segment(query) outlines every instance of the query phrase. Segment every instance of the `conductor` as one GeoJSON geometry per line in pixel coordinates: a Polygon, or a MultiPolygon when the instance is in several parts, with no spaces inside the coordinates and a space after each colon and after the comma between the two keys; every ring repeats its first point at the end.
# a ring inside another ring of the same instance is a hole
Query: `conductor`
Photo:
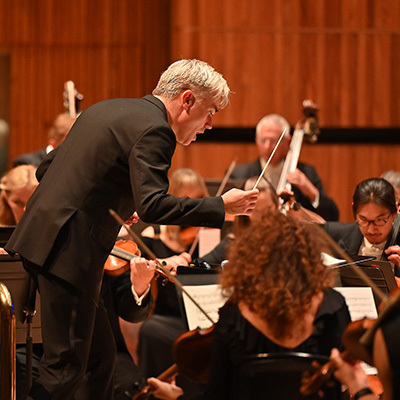
{"type": "MultiPolygon", "coordinates": [[[[143,221],[152,223],[196,226],[221,227],[226,213],[235,215],[251,213],[257,200],[258,190],[244,191],[233,189],[220,197],[194,199],[173,197],[167,194],[169,184],[167,175],[177,142],[186,146],[196,139],[196,135],[212,127],[213,115],[227,105],[230,90],[225,79],[207,63],[194,59],[175,62],[162,74],[153,94],[137,99],[113,99],[100,102],[85,110],[77,119],[63,143],[48,155],[37,171],[39,186],[31,198],[22,219],[5,247],[9,253],[19,253],[26,269],[36,281],[41,297],[42,332],[44,352],[39,369],[40,376],[30,391],[28,399],[71,399],[79,386],[88,399],[112,399],[114,359],[104,345],[95,347],[95,337],[108,335],[112,353],[114,344],[110,330],[104,317],[105,310],[99,295],[105,261],[115,242],[120,226],[109,214],[109,209],[113,209],[126,221],[135,211],[143,221]]],[[[147,291],[133,294],[139,303],[147,291]]],[[[148,269],[154,269],[154,263],[150,263],[148,269]]]]}

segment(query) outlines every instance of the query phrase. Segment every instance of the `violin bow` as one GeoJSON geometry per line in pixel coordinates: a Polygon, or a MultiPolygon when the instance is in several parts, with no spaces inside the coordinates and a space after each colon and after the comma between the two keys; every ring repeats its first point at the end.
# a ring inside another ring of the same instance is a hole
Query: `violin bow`
{"type": "MultiPolygon", "coordinates": [[[[236,165],[237,161],[237,157],[235,157],[232,161],[227,171],[226,172],[224,177],[215,195],[215,197],[217,197],[221,196],[224,189],[236,165]]],[[[192,244],[188,253],[191,256],[193,256],[194,251],[198,245],[199,241],[200,230],[199,230],[192,244]]]]}
{"type": "Polygon", "coordinates": [[[141,246],[143,250],[145,250],[149,257],[156,262],[158,269],[162,271],[192,302],[207,319],[208,319],[214,326],[215,322],[203,308],[196,301],[184,287],[180,281],[173,275],[170,272],[157,258],[155,254],[149,249],[141,239],[125,222],[114,210],[110,209],[109,208],[109,212],[114,219],[126,229],[128,233],[135,242],[141,246]]]}
{"type": "Polygon", "coordinates": [[[285,128],[282,133],[270,156],[260,175],[257,180],[253,188],[253,190],[256,189],[266,170],[269,164],[279,145],[281,141],[285,135],[287,130],[287,128],[285,128]]]}

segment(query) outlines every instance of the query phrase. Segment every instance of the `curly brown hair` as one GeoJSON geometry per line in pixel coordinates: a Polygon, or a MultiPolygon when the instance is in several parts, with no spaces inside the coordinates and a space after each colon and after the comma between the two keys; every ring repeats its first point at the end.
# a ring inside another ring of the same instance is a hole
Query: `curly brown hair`
{"type": "Polygon", "coordinates": [[[326,241],[319,231],[319,227],[287,217],[278,212],[274,212],[265,217],[259,222],[253,224],[239,234],[229,248],[228,257],[229,261],[221,275],[221,284],[224,294],[230,297],[230,301],[237,304],[243,303],[254,313],[267,322],[276,336],[285,337],[298,320],[306,314],[310,307],[313,296],[321,293],[333,284],[336,276],[336,272],[322,264],[321,257],[321,251],[326,251],[329,247],[326,241]]]}

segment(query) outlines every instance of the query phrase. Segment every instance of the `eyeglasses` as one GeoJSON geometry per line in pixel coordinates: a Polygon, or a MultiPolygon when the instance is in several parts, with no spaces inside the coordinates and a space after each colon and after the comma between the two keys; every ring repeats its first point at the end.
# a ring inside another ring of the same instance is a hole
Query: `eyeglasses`
{"type": "Polygon", "coordinates": [[[362,218],[357,218],[356,220],[356,224],[357,222],[358,226],[365,227],[369,226],[371,224],[380,227],[384,226],[388,221],[390,217],[391,214],[390,214],[385,218],[378,218],[374,220],[370,220],[362,218]]]}

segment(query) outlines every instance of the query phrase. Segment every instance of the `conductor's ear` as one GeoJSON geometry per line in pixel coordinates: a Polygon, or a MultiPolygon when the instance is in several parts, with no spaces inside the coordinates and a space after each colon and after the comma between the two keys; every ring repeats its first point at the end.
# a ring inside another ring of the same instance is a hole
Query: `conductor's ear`
{"type": "Polygon", "coordinates": [[[187,111],[189,111],[195,103],[195,98],[192,91],[188,89],[189,90],[185,90],[182,94],[182,100],[183,108],[187,111]]]}

